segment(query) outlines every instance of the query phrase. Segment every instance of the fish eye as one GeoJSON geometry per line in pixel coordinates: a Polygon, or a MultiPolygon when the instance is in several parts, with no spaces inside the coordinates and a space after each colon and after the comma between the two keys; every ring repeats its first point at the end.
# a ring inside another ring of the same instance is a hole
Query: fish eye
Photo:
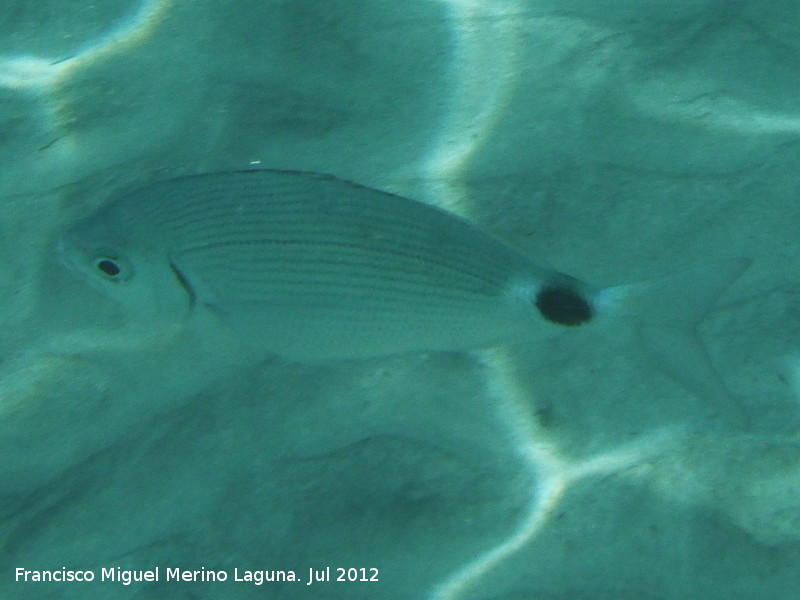
{"type": "Polygon", "coordinates": [[[109,259],[100,259],[96,264],[97,268],[105,274],[113,277],[118,275],[120,271],[119,265],[115,262],[109,259]]]}
{"type": "Polygon", "coordinates": [[[118,259],[107,256],[94,259],[94,267],[107,279],[113,281],[121,281],[121,276],[123,269],[121,264],[118,259]]]}

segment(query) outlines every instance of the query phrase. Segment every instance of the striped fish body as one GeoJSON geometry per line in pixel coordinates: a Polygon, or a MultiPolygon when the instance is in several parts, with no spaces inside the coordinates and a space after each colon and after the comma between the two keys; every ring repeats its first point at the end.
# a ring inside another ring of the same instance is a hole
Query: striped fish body
{"type": "Polygon", "coordinates": [[[541,266],[458,217],[428,205],[324,175],[299,172],[263,170],[192,176],[165,181],[133,192],[109,204],[70,231],[60,243],[67,262],[134,311],[159,319],[191,321],[198,312],[215,315],[242,344],[295,359],[361,358],[412,351],[465,350],[530,339],[545,322],[535,301],[544,288],[566,289],[582,302],[582,286],[574,279],[541,266]]]}

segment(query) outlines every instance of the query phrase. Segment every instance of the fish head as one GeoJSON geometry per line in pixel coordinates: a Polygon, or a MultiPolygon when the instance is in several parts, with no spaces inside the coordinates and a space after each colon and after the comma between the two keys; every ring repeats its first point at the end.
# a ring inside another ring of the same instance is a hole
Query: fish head
{"type": "Polygon", "coordinates": [[[76,225],[62,236],[58,244],[58,253],[62,263],[79,274],[93,287],[111,299],[120,303],[137,316],[161,322],[176,322],[185,319],[194,304],[193,292],[187,281],[171,262],[164,238],[147,227],[133,227],[117,219],[108,211],[101,211],[76,225]]]}

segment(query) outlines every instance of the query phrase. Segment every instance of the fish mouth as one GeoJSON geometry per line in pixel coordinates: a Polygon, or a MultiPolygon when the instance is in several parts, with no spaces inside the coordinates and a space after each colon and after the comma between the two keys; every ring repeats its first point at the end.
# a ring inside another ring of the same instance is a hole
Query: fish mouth
{"type": "Polygon", "coordinates": [[[68,243],[69,234],[63,234],[58,240],[55,245],[56,260],[59,264],[72,270],[76,269],[76,264],[71,250],[75,246],[68,243]]]}
{"type": "Polygon", "coordinates": [[[75,242],[71,232],[67,232],[60,237],[55,245],[55,262],[67,270],[78,275],[80,279],[88,283],[94,290],[103,291],[103,286],[101,286],[88,269],[87,264],[89,260],[89,253],[83,249],[80,245],[75,242]]]}
{"type": "Polygon", "coordinates": [[[71,232],[67,232],[60,237],[55,245],[55,259],[57,263],[71,271],[81,274],[84,278],[93,279],[87,270],[86,265],[89,259],[89,253],[81,245],[77,243],[71,232]]]}

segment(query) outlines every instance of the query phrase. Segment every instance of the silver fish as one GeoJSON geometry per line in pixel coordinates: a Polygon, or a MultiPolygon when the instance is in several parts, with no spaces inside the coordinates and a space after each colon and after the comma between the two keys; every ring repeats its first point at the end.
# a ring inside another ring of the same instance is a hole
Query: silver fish
{"type": "MultiPolygon", "coordinates": [[[[689,343],[678,353],[661,361],[674,371],[676,362],[709,364],[701,345],[695,343],[694,330],[722,292],[746,268],[747,260],[732,259],[652,282],[599,289],[539,263],[455,215],[423,203],[325,175],[293,171],[261,170],[189,176],[160,182],[129,193],[108,204],[66,233],[58,245],[65,262],[110,296],[149,319],[188,324],[202,314],[220,320],[243,344],[293,359],[361,358],[416,351],[467,350],[535,339],[549,328],[583,326],[611,316],[673,333],[689,343]]],[[[708,387],[706,374],[692,373],[681,377],[688,388],[708,387]]]]}

